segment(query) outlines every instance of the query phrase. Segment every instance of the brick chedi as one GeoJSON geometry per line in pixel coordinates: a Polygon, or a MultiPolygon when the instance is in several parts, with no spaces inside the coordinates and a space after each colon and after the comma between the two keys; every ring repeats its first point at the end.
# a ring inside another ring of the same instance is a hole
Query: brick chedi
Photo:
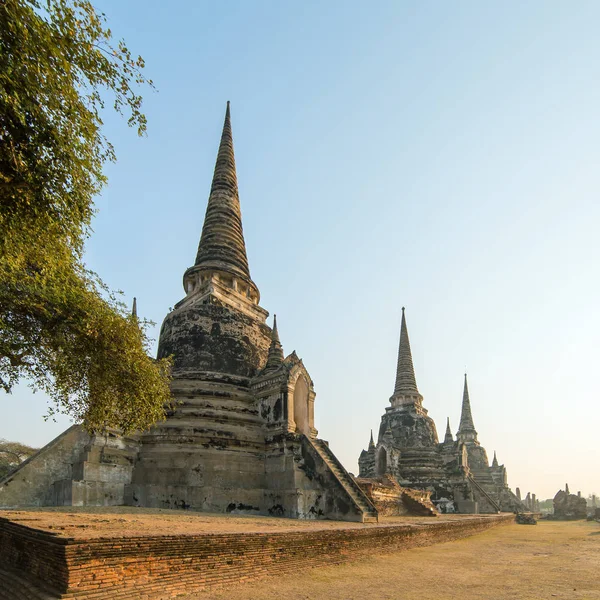
{"type": "Polygon", "coordinates": [[[299,518],[331,518],[362,521],[377,519],[376,508],[336,458],[326,442],[318,439],[314,423],[315,386],[302,360],[293,352],[285,357],[274,318],[273,329],[265,323],[269,313],[259,305],[260,291],[251,277],[244,238],[234,154],[230,110],[228,102],[204,223],[194,264],[183,275],[185,296],[164,319],[159,338],[158,357],[173,356],[172,392],[176,402],[166,420],[148,431],[125,438],[115,431],[91,437],[78,425],[71,428],[0,483],[0,506],[65,505],[126,505],[285,516],[299,518]]]}
{"type": "Polygon", "coordinates": [[[433,503],[443,512],[496,512],[500,510],[514,511],[523,507],[508,487],[504,465],[499,465],[495,455],[493,465],[489,466],[486,450],[479,443],[473,420],[466,374],[464,382],[462,408],[459,428],[455,441],[448,420],[443,442],[439,442],[435,424],[423,406],[423,397],[418,391],[406,322],[405,311],[403,307],[394,392],[390,399],[390,403],[381,419],[377,444],[371,439],[368,450],[363,450],[359,458],[359,481],[377,478],[394,478],[402,487],[430,491],[433,503]]]}

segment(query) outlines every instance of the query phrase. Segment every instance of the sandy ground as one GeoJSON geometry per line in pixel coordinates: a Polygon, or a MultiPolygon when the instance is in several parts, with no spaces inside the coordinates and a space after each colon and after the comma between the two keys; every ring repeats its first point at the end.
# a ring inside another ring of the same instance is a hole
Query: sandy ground
{"type": "Polygon", "coordinates": [[[222,591],[214,590],[186,596],[185,600],[406,600],[484,599],[489,600],[600,599],[600,525],[596,522],[542,522],[535,526],[512,525],[495,528],[465,539],[386,555],[379,555],[341,565],[316,568],[289,575],[269,578],[259,582],[236,585],[222,591]]]}
{"type": "Polygon", "coordinates": [[[349,528],[382,527],[397,525],[407,525],[419,527],[432,523],[474,518],[468,515],[447,515],[435,517],[390,517],[380,519],[380,524],[368,524],[321,520],[313,521],[268,517],[231,515],[185,512],[174,510],[148,509],[127,507],[91,508],[62,507],[20,510],[0,510],[0,517],[4,517],[26,526],[50,532],[58,536],[80,539],[120,536],[134,536],[189,535],[223,533],[268,532],[268,533],[303,530],[319,530],[349,528]]]}

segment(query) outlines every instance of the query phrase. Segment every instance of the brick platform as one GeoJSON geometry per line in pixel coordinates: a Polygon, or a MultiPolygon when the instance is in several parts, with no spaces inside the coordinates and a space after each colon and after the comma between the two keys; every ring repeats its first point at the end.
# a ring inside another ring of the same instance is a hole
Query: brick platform
{"type": "Polygon", "coordinates": [[[60,536],[0,518],[0,563],[6,570],[0,573],[0,599],[33,598],[70,598],[82,600],[171,598],[210,587],[233,584],[320,565],[338,563],[368,554],[395,551],[447,541],[471,535],[492,527],[513,522],[513,514],[488,516],[468,516],[450,521],[433,521],[429,523],[368,525],[335,529],[311,529],[271,533],[257,532],[167,536],[137,536],[86,539],[60,536]],[[37,583],[44,582],[37,596],[30,591],[22,597],[24,587],[37,583]],[[27,578],[20,588],[15,573],[27,578]]]}

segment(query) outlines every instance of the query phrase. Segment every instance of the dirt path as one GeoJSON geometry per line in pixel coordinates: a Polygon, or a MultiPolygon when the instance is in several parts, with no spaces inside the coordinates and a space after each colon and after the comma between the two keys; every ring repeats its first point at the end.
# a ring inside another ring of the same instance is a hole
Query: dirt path
{"type": "Polygon", "coordinates": [[[380,555],[337,566],[310,569],[291,576],[273,577],[260,582],[234,586],[224,590],[214,590],[188,596],[186,600],[404,600],[484,599],[489,600],[600,599],[600,525],[595,522],[541,522],[536,526],[512,525],[493,529],[469,538],[388,555],[380,555]]]}

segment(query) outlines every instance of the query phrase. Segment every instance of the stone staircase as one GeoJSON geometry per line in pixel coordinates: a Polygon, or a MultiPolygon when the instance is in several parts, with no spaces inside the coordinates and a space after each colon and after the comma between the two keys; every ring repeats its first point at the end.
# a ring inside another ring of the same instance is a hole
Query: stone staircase
{"type": "Polygon", "coordinates": [[[477,481],[472,475],[469,475],[468,478],[469,481],[473,486],[485,499],[497,513],[501,512],[501,507],[485,490],[477,481]]]}
{"type": "Polygon", "coordinates": [[[378,511],[359,486],[354,479],[346,470],[330,449],[328,443],[324,440],[308,438],[311,444],[331,471],[337,480],[355,504],[362,511],[364,523],[371,523],[378,522],[378,511]]]}

